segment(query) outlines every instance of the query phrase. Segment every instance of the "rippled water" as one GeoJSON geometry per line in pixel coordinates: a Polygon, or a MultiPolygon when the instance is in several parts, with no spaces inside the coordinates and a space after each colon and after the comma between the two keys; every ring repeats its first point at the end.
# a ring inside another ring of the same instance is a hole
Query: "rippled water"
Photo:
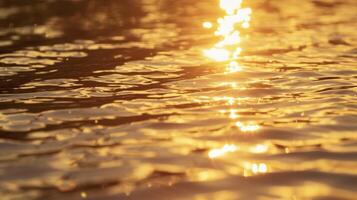
{"type": "Polygon", "coordinates": [[[253,9],[250,28],[241,32],[243,54],[237,60],[241,70],[229,70],[225,62],[215,62],[202,56],[202,51],[217,42],[213,29],[204,29],[201,24],[206,21],[214,22],[224,15],[216,0],[120,0],[24,1],[20,0],[0,1],[0,193],[3,199],[195,199],[199,200],[214,199],[354,199],[357,194],[357,26],[357,2],[353,0],[286,0],[282,1],[246,0],[243,5],[253,9]]]}

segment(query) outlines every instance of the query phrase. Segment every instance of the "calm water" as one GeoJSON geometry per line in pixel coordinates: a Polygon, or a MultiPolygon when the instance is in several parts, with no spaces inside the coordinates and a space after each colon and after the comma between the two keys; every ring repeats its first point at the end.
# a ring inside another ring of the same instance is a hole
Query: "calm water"
{"type": "Polygon", "coordinates": [[[217,19],[227,14],[219,8],[218,0],[106,0],[38,1],[0,0],[0,199],[71,199],[101,199],[106,200],[139,199],[251,200],[256,199],[326,200],[355,199],[357,193],[357,0],[286,0],[282,1],[246,0],[243,6],[252,8],[250,28],[241,30],[241,56],[236,60],[240,70],[227,68],[227,62],[216,62],[202,55],[203,50],[211,47],[220,39],[214,35],[217,19]],[[201,24],[210,20],[213,24],[212,29],[204,29],[201,24]]]}

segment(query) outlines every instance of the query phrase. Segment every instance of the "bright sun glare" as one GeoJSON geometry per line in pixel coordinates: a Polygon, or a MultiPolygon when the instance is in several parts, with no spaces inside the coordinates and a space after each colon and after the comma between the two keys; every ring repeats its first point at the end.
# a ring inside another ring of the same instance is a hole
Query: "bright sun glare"
{"type": "MultiPolygon", "coordinates": [[[[251,12],[251,8],[242,8],[242,0],[220,0],[220,7],[226,12],[225,16],[217,20],[217,29],[214,34],[222,39],[215,44],[212,48],[204,50],[204,55],[209,58],[218,62],[230,61],[229,67],[235,72],[240,69],[236,62],[232,61],[238,58],[242,50],[239,45],[241,41],[240,32],[237,28],[249,28],[249,24],[251,12]]],[[[208,29],[213,27],[213,24],[210,22],[204,22],[203,27],[208,29]]]]}

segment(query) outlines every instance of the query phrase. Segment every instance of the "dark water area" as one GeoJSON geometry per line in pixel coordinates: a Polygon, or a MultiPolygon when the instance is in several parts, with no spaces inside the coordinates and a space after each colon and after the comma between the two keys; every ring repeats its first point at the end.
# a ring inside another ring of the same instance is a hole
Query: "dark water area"
{"type": "Polygon", "coordinates": [[[236,60],[240,70],[229,68],[227,62],[217,62],[204,56],[202,52],[220,40],[214,34],[217,19],[227,14],[219,8],[219,0],[50,0],[46,1],[0,0],[0,195],[3,200],[42,199],[99,199],[107,200],[138,199],[251,200],[255,199],[328,200],[356,199],[357,191],[357,0],[245,0],[242,6],[252,8],[250,27],[240,31],[242,53],[236,60]],[[204,29],[201,24],[207,21],[213,22],[213,29],[204,29]]]}

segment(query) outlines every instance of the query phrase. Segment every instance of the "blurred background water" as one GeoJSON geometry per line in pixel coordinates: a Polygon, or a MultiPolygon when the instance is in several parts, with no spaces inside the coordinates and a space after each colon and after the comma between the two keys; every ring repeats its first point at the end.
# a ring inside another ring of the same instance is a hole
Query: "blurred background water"
{"type": "Polygon", "coordinates": [[[201,200],[226,199],[354,199],[356,195],[357,175],[357,2],[353,0],[245,0],[243,6],[252,8],[250,28],[242,30],[240,48],[244,49],[237,60],[239,70],[227,69],[227,63],[213,61],[203,56],[202,51],[217,43],[214,29],[203,29],[202,22],[213,22],[226,14],[219,8],[218,0],[103,0],[50,0],[46,1],[0,0],[0,193],[2,199],[193,199],[201,200]]]}

